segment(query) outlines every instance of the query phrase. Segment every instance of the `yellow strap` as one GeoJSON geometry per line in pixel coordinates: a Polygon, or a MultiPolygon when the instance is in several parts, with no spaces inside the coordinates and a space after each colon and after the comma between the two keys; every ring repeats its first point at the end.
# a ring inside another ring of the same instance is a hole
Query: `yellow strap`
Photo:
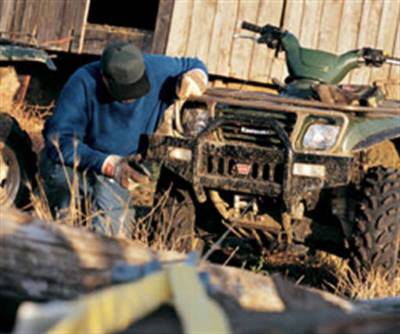
{"type": "Polygon", "coordinates": [[[200,333],[230,333],[229,325],[223,311],[216,302],[210,299],[206,293],[195,269],[185,264],[176,264],[157,273],[148,276],[137,282],[114,286],[92,294],[72,304],[73,312],[49,330],[48,334],[103,333],[114,333],[126,329],[129,325],[151,313],[163,304],[170,301],[174,304],[183,325],[184,332],[189,334],[200,333]]]}
{"type": "Polygon", "coordinates": [[[75,310],[70,316],[64,319],[48,331],[49,334],[102,333],[112,333],[121,331],[127,328],[133,322],[140,319],[156,310],[161,305],[169,301],[171,296],[166,273],[163,271],[148,276],[137,282],[114,286],[92,294],[88,297],[84,298],[76,303],[75,310]]]}
{"type": "Polygon", "coordinates": [[[201,333],[230,333],[230,326],[221,307],[216,302],[209,298],[199,278],[195,268],[184,264],[177,264],[167,268],[168,275],[173,297],[173,303],[183,325],[184,333],[188,334],[201,333]]]}

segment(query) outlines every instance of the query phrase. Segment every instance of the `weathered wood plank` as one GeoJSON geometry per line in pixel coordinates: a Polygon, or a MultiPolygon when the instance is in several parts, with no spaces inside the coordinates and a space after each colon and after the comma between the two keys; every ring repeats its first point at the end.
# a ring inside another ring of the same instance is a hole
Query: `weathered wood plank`
{"type": "Polygon", "coordinates": [[[193,1],[175,1],[172,20],[170,30],[166,52],[168,55],[175,56],[182,56],[186,55],[186,52],[189,35],[193,9],[194,3],[193,1]]]}
{"type": "Polygon", "coordinates": [[[212,30],[211,41],[208,57],[208,65],[210,73],[219,74],[219,75],[228,76],[230,71],[229,66],[229,62],[232,44],[233,44],[233,37],[238,7],[238,2],[226,1],[218,1],[217,4],[216,14],[212,30]]]}
{"type": "MultiPolygon", "coordinates": [[[[270,81],[270,78],[276,76],[280,78],[285,67],[283,60],[275,58],[275,51],[268,49],[266,45],[255,44],[253,47],[253,53],[251,66],[249,75],[249,79],[253,81],[262,82],[266,83],[270,81]]],[[[282,12],[284,5],[284,1],[275,0],[273,1],[260,1],[257,20],[257,24],[262,26],[268,23],[276,26],[280,26],[281,16],[282,18],[282,12]]]]}
{"type": "Polygon", "coordinates": [[[219,4],[216,10],[217,11],[215,17],[213,18],[211,38],[212,42],[212,46],[211,44],[210,47],[208,54],[208,60],[207,64],[209,72],[214,74],[217,73],[218,65],[219,49],[218,44],[222,43],[221,42],[221,38],[220,31],[222,28],[223,23],[224,25],[224,20],[219,13],[220,9],[219,4]]]}
{"type": "Polygon", "coordinates": [[[15,0],[13,3],[13,14],[11,18],[9,27],[8,27],[10,30],[10,32],[16,32],[21,29],[19,29],[19,25],[21,24],[21,20],[23,16],[24,12],[24,8],[23,5],[24,5],[21,0],[15,0]]]}
{"type": "Polygon", "coordinates": [[[303,8],[303,17],[300,34],[298,36],[302,46],[309,48],[316,48],[318,43],[318,38],[319,30],[318,28],[320,25],[322,15],[322,11],[324,3],[323,1],[305,1],[303,8]]]}
{"type": "Polygon", "coordinates": [[[84,32],[84,26],[86,22],[88,11],[89,0],[73,1],[75,0],[49,1],[42,0],[42,6],[39,15],[42,13],[38,23],[38,40],[46,46],[55,49],[61,49],[65,51],[72,51],[79,52],[81,45],[83,36],[80,35],[84,32]],[[47,15],[43,15],[43,13],[47,13],[47,15]],[[53,29],[49,29],[49,27],[53,27],[53,29]]]}
{"type": "MultiPolygon", "coordinates": [[[[357,44],[357,48],[368,47],[375,47],[377,42],[378,32],[381,14],[382,13],[383,3],[382,1],[369,0],[365,0],[363,7],[362,16],[357,44]]],[[[364,67],[365,68],[357,69],[351,74],[351,83],[356,84],[368,84],[371,70],[372,69],[364,67]]]]}
{"type": "MultiPolygon", "coordinates": [[[[236,78],[247,80],[250,66],[253,44],[250,40],[238,39],[233,40],[232,49],[230,56],[230,76],[236,78]]],[[[248,1],[246,0],[240,0],[236,25],[235,33],[242,34],[251,34],[241,29],[242,21],[256,22],[259,3],[259,0],[248,1]]]]}
{"type": "Polygon", "coordinates": [[[190,56],[195,56],[200,58],[207,64],[213,63],[215,59],[209,59],[209,49],[217,47],[216,43],[211,39],[213,24],[212,24],[217,14],[217,0],[196,0],[193,7],[190,31],[187,45],[186,54],[190,56]],[[208,21],[208,25],[204,23],[208,21]]]}
{"type": "Polygon", "coordinates": [[[170,29],[175,1],[176,0],[160,0],[158,9],[156,25],[152,45],[152,53],[160,54],[164,54],[166,50],[167,46],[170,29]]]}
{"type": "MultiPolygon", "coordinates": [[[[343,53],[356,48],[357,46],[358,34],[359,32],[362,13],[363,1],[361,0],[354,0],[345,2],[343,8],[341,22],[339,29],[339,40],[337,50],[338,54],[343,53]]],[[[350,83],[350,73],[344,78],[343,83],[350,83]]]]}
{"type": "Polygon", "coordinates": [[[6,0],[0,0],[0,33],[4,32],[8,32],[10,31],[11,21],[13,16],[13,12],[14,4],[12,1],[6,0]]]}
{"type": "Polygon", "coordinates": [[[283,22],[283,27],[288,30],[297,37],[300,36],[301,28],[302,24],[304,5],[304,1],[306,0],[299,0],[297,1],[288,1],[285,10],[283,22]]]}
{"type": "Polygon", "coordinates": [[[319,29],[319,35],[317,47],[322,50],[330,52],[336,53],[337,49],[338,37],[339,25],[340,27],[341,14],[343,6],[343,2],[336,0],[327,0],[323,2],[323,7],[322,14],[319,29]]]}
{"type": "Polygon", "coordinates": [[[342,53],[356,48],[357,46],[358,35],[360,27],[361,18],[362,14],[363,2],[362,0],[355,0],[351,1],[348,1],[344,3],[339,31],[339,40],[337,50],[338,53],[342,53]]]}
{"type": "MultiPolygon", "coordinates": [[[[379,49],[381,49],[390,54],[392,54],[394,50],[395,40],[397,29],[399,25],[391,24],[387,24],[387,22],[400,22],[400,1],[393,0],[395,1],[385,1],[383,4],[382,14],[380,20],[378,35],[376,46],[379,49]]],[[[390,66],[385,65],[380,68],[373,68],[369,80],[370,82],[377,81],[385,81],[389,79],[390,73],[390,66]]]]}
{"type": "Polygon", "coordinates": [[[146,31],[133,28],[117,28],[108,26],[93,24],[87,24],[85,33],[85,37],[83,41],[82,50],[83,53],[99,55],[110,41],[114,41],[118,40],[121,41],[132,42],[145,52],[151,52],[152,46],[153,33],[149,31],[146,31]]]}
{"type": "Polygon", "coordinates": [[[219,48],[218,67],[217,68],[218,73],[225,76],[229,76],[230,70],[230,54],[232,53],[233,39],[237,18],[239,6],[237,1],[233,1],[231,2],[227,1],[225,2],[221,2],[222,6],[218,6],[219,10],[219,15],[226,20],[227,16],[231,19],[226,24],[222,26],[221,35],[222,43],[218,44],[219,48]]]}
{"type": "Polygon", "coordinates": [[[82,5],[82,9],[79,17],[76,18],[74,25],[72,29],[73,38],[71,43],[70,46],[70,51],[79,53],[80,55],[83,51],[84,39],[85,38],[86,28],[88,24],[88,19],[90,7],[90,4],[91,0],[85,0],[85,4],[82,5]]]}
{"type": "MultiPolygon", "coordinates": [[[[28,33],[36,36],[37,30],[32,23],[32,14],[34,5],[33,1],[28,1],[16,0],[14,4],[14,14],[12,18],[10,29],[12,33],[18,34],[18,36],[14,35],[18,40],[25,41],[29,42],[29,38],[24,37],[24,33],[28,33]]],[[[41,3],[37,4],[40,5],[41,3]]]]}
{"type": "MultiPolygon", "coordinates": [[[[391,66],[390,74],[390,78],[391,84],[389,88],[389,96],[392,98],[400,100],[400,66],[391,66]]],[[[393,51],[393,55],[400,58],[400,23],[397,28],[397,32],[393,51]]]]}
{"type": "MultiPolygon", "coordinates": [[[[43,0],[17,0],[8,2],[13,4],[13,9],[10,13],[9,23],[7,29],[10,32],[15,33],[13,39],[23,42],[32,42],[32,38],[23,34],[33,35],[40,46],[50,49],[57,50],[69,51],[74,38],[78,39],[76,45],[79,45],[82,28],[86,19],[88,0],[75,1],[73,0],[59,0],[55,1],[43,0]]],[[[6,14],[0,13],[0,17],[6,14]]]]}

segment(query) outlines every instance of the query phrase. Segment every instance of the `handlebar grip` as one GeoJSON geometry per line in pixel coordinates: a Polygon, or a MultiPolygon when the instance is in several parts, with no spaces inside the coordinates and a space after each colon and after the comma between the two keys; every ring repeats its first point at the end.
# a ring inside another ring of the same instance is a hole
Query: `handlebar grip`
{"type": "Polygon", "coordinates": [[[242,29],[258,33],[261,33],[262,29],[262,27],[245,21],[243,21],[241,27],[242,29]]]}
{"type": "Polygon", "coordinates": [[[372,65],[370,66],[380,67],[386,60],[386,58],[382,50],[366,47],[361,50],[366,65],[372,65]]]}

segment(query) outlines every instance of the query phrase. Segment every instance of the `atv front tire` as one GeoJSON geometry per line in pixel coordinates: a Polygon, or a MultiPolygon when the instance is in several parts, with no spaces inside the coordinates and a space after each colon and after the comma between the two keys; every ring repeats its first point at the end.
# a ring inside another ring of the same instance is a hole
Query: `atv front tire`
{"type": "Polygon", "coordinates": [[[381,167],[376,167],[370,169],[363,181],[356,210],[355,218],[355,222],[350,242],[351,251],[350,256],[350,264],[357,275],[364,277],[371,271],[379,271],[392,277],[396,267],[399,250],[400,222],[400,170],[381,167]]]}
{"type": "Polygon", "coordinates": [[[36,163],[36,155],[32,149],[32,143],[27,133],[21,129],[17,121],[12,117],[5,113],[0,113],[0,207],[14,205],[18,207],[22,207],[29,203],[29,188],[34,182],[37,168],[36,163]]]}

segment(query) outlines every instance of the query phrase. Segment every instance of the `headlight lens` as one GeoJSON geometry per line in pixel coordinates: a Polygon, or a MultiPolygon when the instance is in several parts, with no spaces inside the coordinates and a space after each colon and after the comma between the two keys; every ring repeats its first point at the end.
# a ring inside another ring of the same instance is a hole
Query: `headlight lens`
{"type": "Polygon", "coordinates": [[[196,136],[200,133],[208,126],[209,120],[208,110],[203,108],[184,108],[182,115],[182,124],[185,135],[192,136],[196,136]]]}
{"type": "Polygon", "coordinates": [[[340,127],[336,125],[318,124],[312,124],[307,130],[304,136],[303,141],[303,147],[306,149],[323,150],[327,150],[333,147],[335,144],[339,135],[340,127]]]}

